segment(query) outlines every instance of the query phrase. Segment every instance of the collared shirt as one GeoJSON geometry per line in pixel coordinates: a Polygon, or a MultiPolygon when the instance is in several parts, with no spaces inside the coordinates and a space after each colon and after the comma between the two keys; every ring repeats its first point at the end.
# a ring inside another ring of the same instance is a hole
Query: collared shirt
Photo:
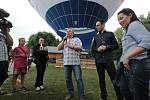
{"type": "Polygon", "coordinates": [[[8,61],[8,56],[7,49],[6,42],[4,37],[0,36],[0,61],[8,61]]]}
{"type": "Polygon", "coordinates": [[[70,48],[65,45],[70,44],[71,44],[75,45],[80,48],[82,48],[82,43],[80,39],[76,37],[72,38],[64,45],[63,56],[64,54],[64,65],[80,65],[80,52],[79,51],[75,51],[75,50],[70,48]]]}
{"type": "MultiPolygon", "coordinates": [[[[120,61],[122,62],[124,58],[125,55],[132,50],[137,47],[142,47],[146,49],[150,49],[150,33],[141,22],[137,21],[135,21],[129,24],[131,25],[128,26],[128,30],[127,31],[123,33],[123,36],[121,42],[122,40],[122,46],[123,50],[122,55],[120,61]]],[[[147,51],[143,52],[145,53],[140,54],[137,56],[133,58],[130,59],[140,59],[147,58],[147,51]]]]}

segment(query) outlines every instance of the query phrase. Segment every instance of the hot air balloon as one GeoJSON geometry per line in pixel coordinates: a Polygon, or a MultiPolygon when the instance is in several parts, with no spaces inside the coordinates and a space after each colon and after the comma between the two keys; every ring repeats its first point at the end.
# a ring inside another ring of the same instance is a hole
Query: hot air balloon
{"type": "Polygon", "coordinates": [[[66,29],[70,27],[72,27],[74,30],[74,36],[80,38],[83,44],[83,48],[89,48],[91,44],[91,42],[95,33],[95,24],[97,20],[98,19],[100,18],[106,21],[110,18],[119,7],[122,4],[123,0],[28,0],[32,6],[46,21],[54,30],[59,36],[63,38],[66,34],[66,29]]]}

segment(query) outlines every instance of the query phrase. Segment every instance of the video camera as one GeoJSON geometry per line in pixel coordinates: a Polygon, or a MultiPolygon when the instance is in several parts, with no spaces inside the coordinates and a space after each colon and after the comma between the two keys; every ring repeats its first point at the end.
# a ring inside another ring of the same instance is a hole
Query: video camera
{"type": "Polygon", "coordinates": [[[7,17],[9,17],[9,13],[4,10],[0,8],[0,27],[1,31],[5,33],[7,27],[8,28],[12,28],[13,27],[11,22],[5,19],[7,17]]]}

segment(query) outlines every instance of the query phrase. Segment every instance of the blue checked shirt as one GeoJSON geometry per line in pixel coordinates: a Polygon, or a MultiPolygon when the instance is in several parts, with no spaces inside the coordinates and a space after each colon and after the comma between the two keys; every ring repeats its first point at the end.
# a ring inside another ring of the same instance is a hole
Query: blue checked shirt
{"type": "Polygon", "coordinates": [[[8,61],[8,57],[7,50],[6,42],[4,37],[0,36],[0,61],[8,61]]]}
{"type": "MultiPolygon", "coordinates": [[[[150,51],[150,33],[141,22],[137,21],[135,21],[129,24],[131,25],[128,26],[128,30],[127,31],[123,33],[122,41],[122,45],[123,51],[120,61],[122,62],[126,54],[136,47],[142,47],[146,49],[149,49],[150,51]]],[[[140,59],[147,58],[147,51],[143,52],[145,53],[140,54],[137,56],[133,58],[130,59],[140,59]]]]}
{"type": "Polygon", "coordinates": [[[64,54],[64,65],[80,65],[80,52],[79,51],[75,51],[75,50],[70,48],[65,45],[70,44],[71,44],[75,45],[80,48],[82,48],[82,43],[80,39],[76,37],[72,38],[67,42],[68,43],[64,45],[63,56],[64,54]]]}

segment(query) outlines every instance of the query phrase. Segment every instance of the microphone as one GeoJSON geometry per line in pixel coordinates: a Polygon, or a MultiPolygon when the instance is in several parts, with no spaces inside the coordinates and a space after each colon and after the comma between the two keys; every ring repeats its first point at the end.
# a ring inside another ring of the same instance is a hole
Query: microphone
{"type": "Polygon", "coordinates": [[[67,36],[63,37],[64,42],[66,39],[67,41],[67,36]]]}

